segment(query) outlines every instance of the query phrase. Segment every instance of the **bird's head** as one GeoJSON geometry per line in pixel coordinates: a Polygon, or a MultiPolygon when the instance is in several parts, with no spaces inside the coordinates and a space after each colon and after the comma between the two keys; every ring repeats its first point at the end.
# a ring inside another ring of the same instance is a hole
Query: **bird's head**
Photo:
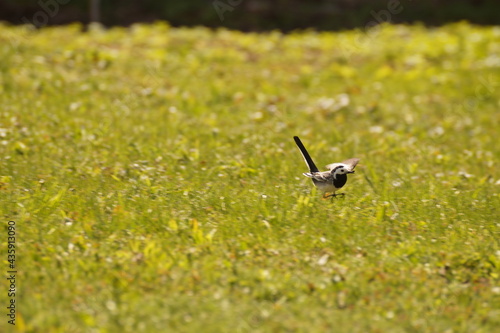
{"type": "Polygon", "coordinates": [[[342,164],[332,169],[331,173],[333,174],[334,178],[339,175],[343,175],[347,174],[354,173],[354,169],[350,166],[342,164]]]}

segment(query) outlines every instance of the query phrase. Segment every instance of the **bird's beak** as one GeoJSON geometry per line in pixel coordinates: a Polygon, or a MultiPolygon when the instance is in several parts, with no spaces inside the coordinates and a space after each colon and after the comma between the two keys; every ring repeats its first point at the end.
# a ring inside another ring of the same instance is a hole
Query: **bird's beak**
{"type": "Polygon", "coordinates": [[[352,171],[348,171],[348,173],[355,173],[355,171],[353,169],[352,171]]]}

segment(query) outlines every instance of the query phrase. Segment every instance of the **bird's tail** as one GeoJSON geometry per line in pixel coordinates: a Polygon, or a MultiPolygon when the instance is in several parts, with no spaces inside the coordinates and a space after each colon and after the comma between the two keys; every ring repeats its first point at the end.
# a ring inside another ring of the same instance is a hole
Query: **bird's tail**
{"type": "Polygon", "coordinates": [[[305,161],[309,168],[311,173],[319,172],[319,170],[316,166],[306,149],[299,138],[300,137],[294,136],[295,143],[296,143],[305,161]]]}

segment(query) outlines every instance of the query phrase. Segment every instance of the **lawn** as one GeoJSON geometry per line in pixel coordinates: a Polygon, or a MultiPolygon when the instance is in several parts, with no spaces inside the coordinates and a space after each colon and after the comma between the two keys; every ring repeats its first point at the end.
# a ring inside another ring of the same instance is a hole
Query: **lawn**
{"type": "Polygon", "coordinates": [[[0,331],[25,332],[388,332],[500,332],[500,174],[497,167],[500,160],[500,28],[459,23],[437,28],[418,26],[388,26],[369,31],[270,33],[258,34],[200,28],[173,28],[163,23],[105,30],[95,25],[85,32],[77,25],[36,30],[0,25],[0,192],[2,273],[7,275],[8,220],[15,222],[16,280],[15,297],[7,297],[8,280],[2,278],[0,302],[3,309],[0,331]],[[299,135],[319,166],[353,157],[362,159],[343,189],[346,197],[325,200],[302,173],[308,171],[292,136],[299,135]],[[8,323],[7,308],[11,299],[16,299],[15,326],[8,323]]]}

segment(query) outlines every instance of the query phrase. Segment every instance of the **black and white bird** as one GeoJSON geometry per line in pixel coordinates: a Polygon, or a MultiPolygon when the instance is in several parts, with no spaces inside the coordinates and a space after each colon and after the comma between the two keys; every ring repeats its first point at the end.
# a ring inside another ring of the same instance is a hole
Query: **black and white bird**
{"type": "MultiPolygon", "coordinates": [[[[341,162],[327,165],[326,167],[329,171],[320,172],[313,161],[300,139],[296,136],[293,137],[305,161],[309,168],[310,172],[308,173],[302,173],[307,177],[311,178],[314,184],[319,190],[324,192],[323,197],[325,198],[337,196],[335,192],[342,188],[347,181],[347,174],[354,173],[354,169],[359,162],[359,158],[351,158],[341,162]],[[328,196],[327,193],[333,193],[328,196]]],[[[338,195],[346,195],[343,193],[339,193],[338,195]]]]}

